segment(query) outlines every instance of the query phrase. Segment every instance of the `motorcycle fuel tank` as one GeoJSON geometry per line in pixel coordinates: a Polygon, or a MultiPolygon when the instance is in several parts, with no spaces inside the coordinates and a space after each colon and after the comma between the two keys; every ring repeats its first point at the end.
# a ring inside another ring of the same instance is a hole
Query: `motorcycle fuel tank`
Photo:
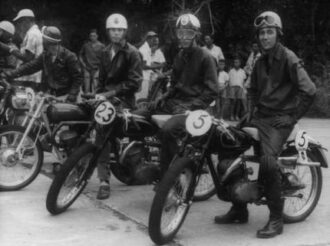
{"type": "Polygon", "coordinates": [[[51,123],[58,123],[62,121],[86,121],[90,120],[90,113],[85,109],[77,105],[66,103],[57,103],[53,105],[50,105],[47,109],[47,115],[51,123]]]}
{"type": "Polygon", "coordinates": [[[143,137],[152,136],[156,134],[158,130],[158,127],[154,124],[149,121],[143,117],[136,117],[132,116],[134,117],[134,122],[133,120],[133,119],[130,119],[129,118],[127,126],[126,124],[123,125],[123,129],[125,136],[132,137],[143,137]]]}

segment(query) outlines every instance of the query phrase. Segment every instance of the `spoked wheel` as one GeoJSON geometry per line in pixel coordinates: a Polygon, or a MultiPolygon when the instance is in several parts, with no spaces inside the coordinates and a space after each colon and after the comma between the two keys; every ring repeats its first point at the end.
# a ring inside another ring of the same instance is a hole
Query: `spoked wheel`
{"type": "MultiPolygon", "coordinates": [[[[209,168],[205,162],[204,166],[205,170],[204,171],[200,177],[194,193],[194,201],[203,201],[207,200],[213,196],[215,193],[216,195],[216,190],[209,168]]],[[[210,161],[215,167],[215,161],[217,160],[217,156],[215,155],[211,157],[213,158],[206,158],[205,161],[206,162],[210,161]]]]}
{"type": "MultiPolygon", "coordinates": [[[[302,221],[308,217],[312,212],[315,208],[319,200],[322,188],[322,173],[320,167],[310,166],[301,166],[297,165],[294,169],[285,169],[285,173],[289,173],[292,175],[296,176],[301,183],[301,188],[296,190],[290,191],[291,190],[285,191],[285,202],[283,216],[285,223],[294,223],[302,221]]],[[[308,153],[309,160],[315,162],[319,161],[311,154],[313,153],[308,153]]]]}
{"type": "Polygon", "coordinates": [[[149,217],[149,234],[152,240],[157,244],[162,245],[172,240],[180,228],[185,219],[191,203],[193,196],[195,182],[195,178],[191,167],[192,165],[191,160],[184,158],[179,158],[174,161],[162,180],[159,184],[153,201],[149,217]]]}
{"type": "Polygon", "coordinates": [[[47,210],[52,214],[58,214],[63,212],[76,200],[83,190],[87,184],[88,175],[86,171],[91,164],[91,160],[93,157],[97,147],[90,143],[86,143],[73,152],[71,156],[65,161],[62,167],[57,174],[54,179],[51,185],[47,195],[46,204],[47,210]]]}
{"type": "Polygon", "coordinates": [[[24,140],[20,148],[21,156],[17,150],[19,144],[23,138],[25,128],[18,126],[14,126],[3,126],[0,130],[0,190],[5,191],[11,191],[20,189],[30,184],[37,176],[40,171],[43,161],[43,152],[39,140],[31,133],[28,134],[24,140]]]}

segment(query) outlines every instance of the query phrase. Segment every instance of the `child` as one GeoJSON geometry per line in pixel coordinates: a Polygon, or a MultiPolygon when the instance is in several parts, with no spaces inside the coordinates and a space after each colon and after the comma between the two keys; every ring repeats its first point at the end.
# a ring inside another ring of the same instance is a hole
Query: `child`
{"type": "Polygon", "coordinates": [[[229,75],[229,85],[226,96],[230,99],[229,112],[230,110],[230,120],[234,121],[235,120],[239,120],[240,113],[241,109],[241,106],[244,106],[243,101],[243,100],[245,96],[244,88],[243,90],[244,83],[247,77],[245,72],[241,67],[240,68],[241,64],[240,58],[236,57],[234,59],[234,67],[230,70],[229,75]]]}
{"type": "Polygon", "coordinates": [[[215,116],[218,117],[222,119],[223,117],[223,113],[225,98],[225,90],[228,85],[229,81],[229,77],[228,73],[224,70],[225,68],[225,61],[224,59],[220,59],[218,65],[219,72],[218,74],[219,92],[216,102],[216,109],[215,116]]]}

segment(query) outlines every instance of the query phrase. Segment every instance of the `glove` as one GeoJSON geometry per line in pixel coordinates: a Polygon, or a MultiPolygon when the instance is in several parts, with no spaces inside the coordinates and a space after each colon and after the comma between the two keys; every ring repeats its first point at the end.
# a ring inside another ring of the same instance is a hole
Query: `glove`
{"type": "Polygon", "coordinates": [[[66,102],[72,103],[76,102],[77,98],[77,96],[72,94],[69,94],[66,99],[66,102]]]}
{"type": "Polygon", "coordinates": [[[276,116],[276,117],[273,123],[272,124],[273,127],[278,128],[290,126],[294,125],[296,122],[296,118],[293,117],[288,115],[284,115],[282,116],[276,116]]]}

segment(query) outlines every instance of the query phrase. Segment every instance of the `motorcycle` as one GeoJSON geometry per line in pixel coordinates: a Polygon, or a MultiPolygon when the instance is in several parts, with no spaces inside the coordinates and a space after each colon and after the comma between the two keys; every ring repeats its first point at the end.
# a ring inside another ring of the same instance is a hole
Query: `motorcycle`
{"type": "MultiPolygon", "coordinates": [[[[100,146],[90,143],[83,144],[72,153],[65,162],[55,177],[47,194],[46,205],[48,211],[53,214],[58,214],[64,212],[78,197],[84,189],[97,166],[97,161],[98,157],[107,144],[110,143],[111,149],[111,164],[110,168],[115,177],[121,181],[128,184],[132,184],[134,179],[135,184],[142,184],[151,183],[159,178],[160,170],[159,161],[152,158],[158,158],[159,154],[154,149],[159,149],[158,142],[143,142],[154,136],[165,122],[171,116],[167,115],[153,115],[151,122],[142,116],[133,114],[128,110],[121,107],[120,99],[113,98],[109,101],[102,99],[95,109],[93,122],[87,131],[91,131],[94,129],[104,136],[104,141],[100,146]],[[123,138],[136,139],[123,148],[122,141],[123,138]],[[134,161],[135,166],[129,161],[134,161]]],[[[196,192],[196,196],[201,195],[196,192]]]]}
{"type": "Polygon", "coordinates": [[[0,158],[1,162],[0,167],[0,190],[4,190],[8,191],[21,189],[31,183],[37,176],[41,169],[44,157],[43,151],[50,152],[57,158],[58,162],[53,163],[55,171],[61,165],[72,151],[89,137],[84,134],[90,123],[90,113],[88,103],[77,105],[66,103],[61,103],[56,97],[39,92],[36,95],[31,90],[26,103],[29,107],[29,110],[21,125],[8,125],[0,127],[0,158]]]}
{"type": "MultiPolygon", "coordinates": [[[[193,195],[204,165],[207,164],[216,188],[218,199],[225,201],[231,201],[263,205],[268,203],[264,198],[264,187],[252,176],[255,170],[246,163],[254,163],[258,166],[260,148],[258,130],[251,127],[247,127],[240,129],[229,125],[224,121],[211,117],[206,111],[198,110],[189,113],[186,123],[186,129],[189,134],[184,141],[179,153],[171,164],[169,169],[160,183],[153,200],[149,216],[149,235],[156,244],[161,245],[171,241],[182,226],[193,200],[193,195]],[[211,152],[219,155],[219,162],[216,168],[203,160],[209,158],[211,152]],[[245,153],[252,148],[254,154],[245,153]]],[[[283,214],[284,222],[293,223],[302,221],[310,215],[318,203],[322,188],[322,173],[321,168],[327,168],[328,164],[324,152],[324,147],[296,125],[286,143],[278,160],[282,176],[282,195],[285,202],[283,214]]]]}

